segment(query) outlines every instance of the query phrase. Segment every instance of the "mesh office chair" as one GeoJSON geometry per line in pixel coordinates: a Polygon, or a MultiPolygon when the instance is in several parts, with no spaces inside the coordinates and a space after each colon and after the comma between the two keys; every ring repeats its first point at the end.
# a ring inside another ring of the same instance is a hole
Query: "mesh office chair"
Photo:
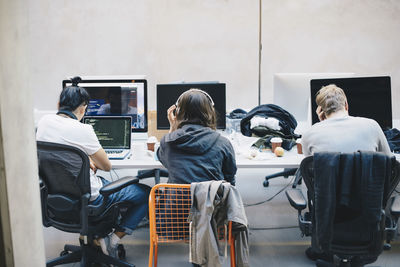
{"type": "MultiPolygon", "coordinates": [[[[299,226],[303,236],[312,236],[312,248],[317,250],[321,258],[316,261],[317,266],[361,266],[365,264],[374,262],[382,251],[386,234],[386,240],[388,244],[397,231],[397,223],[400,213],[400,198],[393,201],[389,198],[400,180],[400,164],[393,158],[385,157],[390,166],[382,171],[391,173],[385,179],[373,181],[369,190],[363,190],[365,184],[371,185],[365,171],[374,171],[373,166],[369,168],[364,165],[359,179],[343,175],[332,183],[324,177],[315,177],[315,168],[322,166],[314,166],[314,156],[305,158],[301,163],[300,169],[304,182],[307,187],[308,203],[299,189],[291,189],[285,192],[292,207],[298,210],[298,216],[299,226]],[[361,201],[368,191],[375,191],[380,193],[356,206],[343,205],[341,197],[345,189],[342,184],[352,180],[350,196],[356,196],[353,201],[361,201]],[[321,183],[329,183],[328,188],[335,187],[335,194],[328,196],[321,188],[321,183]],[[334,213],[329,213],[325,208],[321,213],[321,205],[333,205],[334,213]],[[391,204],[390,216],[385,216],[386,203],[391,204]],[[331,239],[323,239],[326,233],[332,231],[331,239]],[[326,221],[332,223],[332,227],[321,227],[326,221]],[[375,217],[371,216],[371,208],[376,212],[375,217]],[[308,206],[309,212],[301,213],[308,206]],[[316,179],[322,179],[319,183],[315,183],[316,179]],[[317,205],[319,210],[315,211],[317,205]]],[[[339,169],[332,165],[332,160],[322,164],[332,172],[345,173],[343,164],[341,162],[339,169]]],[[[376,157],[372,165],[377,165],[376,157]]],[[[382,153],[372,153],[373,157],[377,155],[382,153]]],[[[377,178],[377,174],[369,177],[377,178]]],[[[354,160],[353,164],[359,164],[354,160]]],[[[391,246],[387,244],[387,249],[391,246]]]]}
{"type": "MultiPolygon", "coordinates": [[[[158,261],[158,243],[174,243],[189,242],[190,235],[188,218],[191,206],[190,184],[157,184],[152,188],[149,199],[150,234],[150,240],[149,267],[157,267],[158,261]]],[[[236,266],[235,259],[235,253],[234,238],[232,234],[232,222],[229,222],[228,227],[228,242],[230,246],[230,258],[232,267],[236,266]]],[[[223,240],[225,235],[224,229],[219,229],[219,239],[223,240]]]]}
{"type": "MultiPolygon", "coordinates": [[[[105,264],[111,264],[115,266],[134,267],[133,265],[104,254],[100,248],[93,245],[93,240],[99,237],[103,237],[110,233],[115,225],[120,212],[120,208],[124,203],[118,203],[106,209],[104,204],[96,206],[90,205],[89,201],[90,197],[90,165],[88,156],[82,151],[77,148],[65,145],[38,141],[37,143],[42,213],[42,220],[45,227],[54,227],[62,231],[73,233],[80,233],[83,238],[80,242],[81,246],[66,245],[58,258],[48,261],[46,267],[75,262],[80,262],[80,266],[90,266],[94,263],[105,264]]],[[[138,182],[137,177],[125,177],[107,185],[101,188],[100,192],[106,200],[109,195],[118,191],[127,186],[138,182]]],[[[125,251],[122,245],[118,246],[118,254],[120,258],[124,258],[125,251]]]]}

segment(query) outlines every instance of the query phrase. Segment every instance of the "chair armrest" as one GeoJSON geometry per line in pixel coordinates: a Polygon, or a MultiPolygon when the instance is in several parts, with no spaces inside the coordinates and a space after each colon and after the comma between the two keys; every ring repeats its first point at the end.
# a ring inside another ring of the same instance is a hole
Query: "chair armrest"
{"type": "Polygon", "coordinates": [[[397,217],[399,217],[400,215],[400,196],[396,196],[394,200],[391,205],[390,210],[391,215],[397,217]]]}
{"type": "Polygon", "coordinates": [[[104,186],[100,189],[100,194],[104,196],[107,196],[111,194],[119,191],[123,188],[129,185],[140,182],[139,181],[139,179],[137,177],[133,176],[129,176],[117,180],[108,184],[104,186]]]}
{"type": "Polygon", "coordinates": [[[290,189],[285,192],[289,202],[292,207],[299,211],[300,211],[306,208],[307,204],[306,200],[303,195],[300,189],[290,189]]]}

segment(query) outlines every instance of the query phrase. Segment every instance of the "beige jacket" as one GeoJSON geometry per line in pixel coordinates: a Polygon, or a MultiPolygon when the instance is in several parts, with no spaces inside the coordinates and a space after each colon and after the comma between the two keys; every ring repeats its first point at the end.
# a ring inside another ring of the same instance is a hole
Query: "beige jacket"
{"type": "Polygon", "coordinates": [[[191,237],[190,238],[190,262],[207,267],[220,267],[226,255],[226,247],[217,239],[217,229],[222,226],[227,226],[228,221],[233,221],[233,232],[235,239],[236,266],[241,267],[249,267],[249,251],[248,238],[247,219],[241,197],[237,189],[229,183],[221,181],[205,181],[207,182],[191,183],[191,193],[192,205],[189,217],[191,237]]]}

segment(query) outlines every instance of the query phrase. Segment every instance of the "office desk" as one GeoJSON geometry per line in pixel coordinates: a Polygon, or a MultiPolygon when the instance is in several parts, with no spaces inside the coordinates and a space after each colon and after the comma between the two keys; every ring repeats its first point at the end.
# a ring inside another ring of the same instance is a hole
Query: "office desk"
{"type": "MultiPolygon", "coordinates": [[[[277,157],[269,151],[265,152],[260,152],[256,158],[252,159],[247,158],[245,153],[241,152],[236,154],[236,163],[238,168],[260,168],[258,169],[267,168],[295,168],[299,167],[300,163],[304,156],[297,154],[296,147],[295,147],[290,151],[285,151],[284,157],[277,157]]],[[[134,149],[132,152],[132,156],[123,160],[111,160],[112,165],[113,169],[144,169],[163,168],[162,164],[154,159],[154,155],[150,152],[145,151],[140,149],[136,154],[134,149]]]]}

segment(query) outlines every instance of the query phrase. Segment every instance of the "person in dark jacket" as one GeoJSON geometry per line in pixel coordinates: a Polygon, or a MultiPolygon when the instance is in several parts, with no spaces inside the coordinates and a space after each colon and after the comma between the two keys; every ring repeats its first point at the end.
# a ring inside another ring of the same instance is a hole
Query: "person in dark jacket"
{"type": "Polygon", "coordinates": [[[216,114],[212,98],[204,91],[197,89],[190,89],[182,94],[178,99],[176,103],[168,109],[167,114],[170,125],[170,132],[164,136],[161,140],[157,155],[162,164],[168,169],[169,175],[168,183],[188,183],[215,180],[225,180],[235,185],[235,175],[237,170],[234,151],[230,141],[216,132],[216,114]]]}

